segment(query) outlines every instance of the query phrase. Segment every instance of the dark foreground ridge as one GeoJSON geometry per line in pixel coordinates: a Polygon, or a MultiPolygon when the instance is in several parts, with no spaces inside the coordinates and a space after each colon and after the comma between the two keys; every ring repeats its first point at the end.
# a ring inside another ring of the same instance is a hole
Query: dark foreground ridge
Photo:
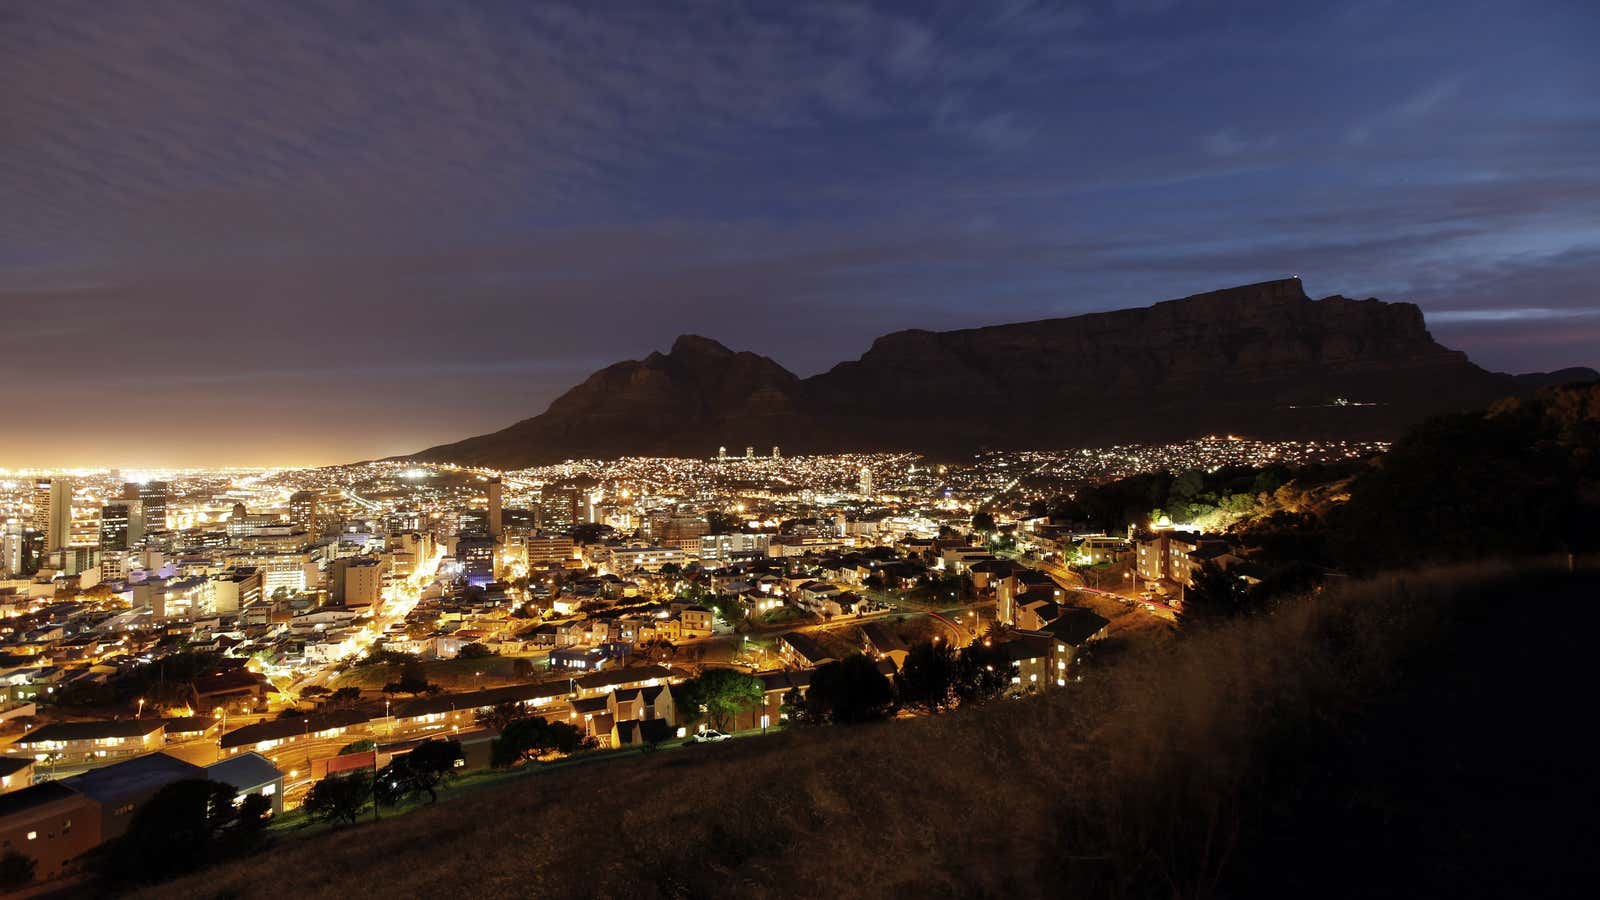
{"type": "Polygon", "coordinates": [[[1461,569],[1383,576],[1151,650],[1103,655],[1080,684],[1046,695],[923,719],[795,731],[611,763],[598,790],[593,769],[549,773],[394,819],[307,839],[152,890],[148,896],[350,897],[381,889],[394,896],[659,897],[771,896],[1130,897],[1564,896],[1584,893],[1593,859],[1587,798],[1598,786],[1581,737],[1590,638],[1584,629],[1542,626],[1551,611],[1582,608],[1600,593],[1595,572],[1567,572],[1558,565],[1461,569]]]}
{"type": "Polygon", "coordinates": [[[1296,278],[1208,292],[1143,308],[946,332],[906,330],[883,336],[860,359],[804,380],[760,354],[733,351],[703,336],[680,336],[668,353],[610,365],[554,401],[546,412],[498,432],[424,450],[414,459],[514,469],[575,458],[708,455],[718,446],[803,453],[905,449],[936,453],[964,453],[983,448],[1057,448],[1238,433],[1263,438],[1387,439],[1430,415],[1471,409],[1557,381],[1595,378],[1593,370],[1569,370],[1520,378],[1486,371],[1432,338],[1416,305],[1334,297],[1311,301],[1296,278]]]}

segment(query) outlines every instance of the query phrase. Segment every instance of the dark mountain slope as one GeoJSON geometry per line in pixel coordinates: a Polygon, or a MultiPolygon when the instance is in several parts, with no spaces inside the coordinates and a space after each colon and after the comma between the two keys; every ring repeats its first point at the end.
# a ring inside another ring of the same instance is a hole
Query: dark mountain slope
{"type": "Polygon", "coordinates": [[[496,433],[422,451],[414,458],[511,468],[572,458],[629,455],[710,455],[719,444],[736,449],[781,444],[790,453],[894,448],[958,454],[985,447],[1043,448],[1173,439],[1228,432],[1264,437],[1388,438],[1431,414],[1472,409],[1532,388],[1507,375],[1488,372],[1431,338],[1416,305],[1337,297],[1311,301],[1295,278],[1221,290],[1135,309],[947,332],[902,331],[879,338],[861,358],[802,381],[765,356],[733,352],[706,337],[682,336],[668,354],[610,366],[555,401],[545,413],[496,433]]]}
{"type": "Polygon", "coordinates": [[[800,380],[774,361],[750,352],[734,352],[709,338],[687,335],[678,338],[668,354],[653,353],[643,360],[621,362],[605,368],[555,400],[545,413],[494,433],[423,451],[415,458],[508,468],[570,458],[608,458],[633,455],[704,455],[719,442],[740,448],[752,444],[767,449],[799,434],[791,429],[804,418],[799,410],[800,380]]]}

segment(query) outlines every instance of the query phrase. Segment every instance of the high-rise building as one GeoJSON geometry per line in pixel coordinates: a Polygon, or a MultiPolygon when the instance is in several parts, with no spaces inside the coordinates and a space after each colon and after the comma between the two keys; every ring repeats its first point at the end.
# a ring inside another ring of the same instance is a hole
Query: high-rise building
{"type": "Polygon", "coordinates": [[[139,501],[125,501],[108,504],[102,507],[99,532],[99,546],[102,551],[125,550],[137,543],[142,536],[143,524],[139,501]]]}
{"type": "Polygon", "coordinates": [[[334,604],[350,607],[370,607],[378,604],[381,599],[382,570],[377,559],[372,557],[346,557],[334,561],[330,578],[331,600],[334,604]]]}
{"type": "Polygon", "coordinates": [[[874,485],[873,476],[870,468],[862,467],[860,471],[859,492],[864,495],[873,493],[874,489],[874,485]]]}
{"type": "Polygon", "coordinates": [[[22,522],[0,523],[0,578],[24,576],[24,560],[27,555],[25,547],[29,530],[22,522]]]}
{"type": "Polygon", "coordinates": [[[500,478],[494,478],[489,483],[487,489],[487,504],[488,532],[491,537],[497,539],[501,538],[503,534],[503,485],[500,478]]]}
{"type": "Polygon", "coordinates": [[[32,514],[30,522],[32,530],[41,534],[47,533],[49,529],[50,500],[51,496],[52,478],[40,478],[35,480],[32,496],[32,514]]]}
{"type": "Polygon", "coordinates": [[[290,522],[296,529],[312,535],[320,535],[319,502],[319,493],[314,491],[297,491],[290,496],[289,502],[290,522]]]}
{"type": "Polygon", "coordinates": [[[71,543],[73,481],[69,478],[56,476],[35,480],[33,523],[35,529],[43,534],[46,552],[53,552],[71,543]]]}
{"type": "Polygon", "coordinates": [[[540,502],[540,527],[547,531],[564,531],[573,527],[581,521],[580,508],[580,491],[572,487],[545,486],[541,491],[540,502]]]}
{"type": "Polygon", "coordinates": [[[461,567],[463,577],[469,584],[482,587],[495,579],[495,554],[496,544],[492,539],[476,538],[457,541],[456,555],[461,567]]]}
{"type": "Polygon", "coordinates": [[[748,460],[753,460],[755,457],[755,448],[752,446],[747,446],[745,454],[745,458],[748,460]]]}
{"type": "Polygon", "coordinates": [[[168,508],[170,496],[169,483],[162,481],[150,481],[141,483],[126,483],[123,489],[123,499],[139,501],[141,508],[141,532],[146,533],[168,530],[168,508]]]}
{"type": "Polygon", "coordinates": [[[775,460],[781,458],[780,449],[779,445],[773,445],[771,453],[771,457],[775,460]]]}

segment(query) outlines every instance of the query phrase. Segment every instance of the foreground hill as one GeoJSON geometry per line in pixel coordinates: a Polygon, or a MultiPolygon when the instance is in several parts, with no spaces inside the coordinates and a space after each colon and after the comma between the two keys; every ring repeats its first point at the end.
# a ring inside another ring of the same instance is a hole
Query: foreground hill
{"type": "Polygon", "coordinates": [[[958,453],[985,447],[1044,448],[1172,439],[1231,432],[1263,437],[1387,438],[1430,415],[1477,408],[1562,378],[1596,377],[1591,370],[1570,370],[1522,379],[1486,371],[1433,340],[1416,305],[1337,297],[1311,301],[1296,278],[1221,290],[1135,309],[948,332],[902,331],[879,338],[860,359],[803,380],[770,359],[695,336],[680,337],[669,352],[609,366],[559,398],[544,413],[494,433],[424,450],[414,459],[514,468],[572,458],[635,455],[709,456],[717,446],[769,448],[779,444],[789,453],[892,449],[958,453]]]}
{"type": "Polygon", "coordinates": [[[341,833],[283,841],[263,854],[150,891],[149,896],[288,897],[408,896],[645,897],[783,896],[1028,897],[1553,896],[1579,893],[1593,859],[1588,798],[1598,785],[1580,738],[1589,646],[1583,628],[1539,628],[1554,615],[1579,614],[1600,590],[1597,574],[1525,567],[1392,576],[1289,605],[1275,613],[1118,658],[1102,649],[1081,683],[1047,695],[924,719],[786,733],[554,772],[341,833]]]}

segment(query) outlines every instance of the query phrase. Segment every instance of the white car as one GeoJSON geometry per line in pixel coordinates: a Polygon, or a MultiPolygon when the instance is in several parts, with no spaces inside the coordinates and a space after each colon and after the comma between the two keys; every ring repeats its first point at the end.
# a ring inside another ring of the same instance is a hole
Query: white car
{"type": "Polygon", "coordinates": [[[724,741],[730,739],[732,735],[713,729],[708,729],[695,734],[690,740],[695,743],[714,743],[724,741]]]}

